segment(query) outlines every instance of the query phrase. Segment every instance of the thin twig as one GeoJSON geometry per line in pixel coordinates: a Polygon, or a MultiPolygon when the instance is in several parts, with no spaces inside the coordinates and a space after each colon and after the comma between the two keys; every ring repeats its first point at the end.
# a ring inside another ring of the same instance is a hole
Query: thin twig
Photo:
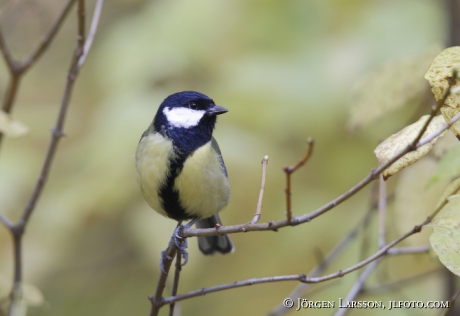
{"type": "MultiPolygon", "coordinates": [[[[69,0],[69,1],[48,33],[44,37],[34,52],[30,56],[30,57],[21,62],[19,61],[15,61],[8,48],[0,27],[0,49],[8,67],[10,74],[10,78],[1,109],[6,113],[11,113],[18,90],[20,81],[25,72],[35,63],[49,46],[69,12],[72,6],[77,0],[69,0]]],[[[1,146],[4,134],[0,132],[0,146],[1,146]]]]}
{"type": "MultiPolygon", "coordinates": [[[[18,223],[14,225],[10,222],[4,216],[0,216],[1,221],[10,229],[13,237],[14,261],[14,278],[13,287],[11,293],[11,303],[8,315],[14,315],[16,307],[20,304],[22,293],[21,287],[22,279],[22,238],[27,224],[45,185],[60,138],[64,136],[63,129],[68,107],[76,78],[78,75],[80,67],[78,62],[83,54],[83,49],[85,41],[85,0],[78,0],[77,20],[78,28],[77,43],[69,70],[56,124],[51,134],[51,138],[46,156],[39,176],[34,189],[18,223]]],[[[50,32],[41,43],[39,47],[23,65],[24,69],[28,69],[46,49],[60,26],[72,4],[76,0],[70,0],[66,8],[57,21],[50,32]]],[[[5,56],[5,51],[3,46],[2,51],[5,56]]],[[[18,90],[13,88],[14,93],[18,90]]]]}
{"type": "Polygon", "coordinates": [[[429,125],[442,106],[444,105],[448,97],[451,93],[452,85],[453,87],[456,83],[456,79],[453,77],[448,77],[447,80],[448,86],[444,92],[443,92],[442,96],[437,102],[436,106],[432,107],[430,115],[422,128],[419,132],[417,136],[412,142],[409,146],[414,150],[419,147],[417,145],[423,136],[429,125]]]}
{"type": "MultiPolygon", "coordinates": [[[[351,243],[356,237],[360,229],[368,223],[371,217],[375,212],[375,207],[370,207],[368,211],[364,215],[346,236],[326,255],[322,262],[313,269],[307,274],[311,277],[316,277],[322,274],[326,269],[351,243]]],[[[305,292],[311,287],[311,284],[300,283],[287,297],[293,299],[302,297],[305,292]]],[[[280,304],[270,312],[269,316],[279,316],[283,315],[290,310],[286,308],[283,304],[280,304]]]]}
{"type": "Polygon", "coordinates": [[[56,35],[61,26],[69,13],[76,0],[69,0],[63,10],[60,14],[57,19],[48,32],[42,39],[38,46],[30,56],[22,62],[20,63],[20,67],[19,72],[23,73],[29,69],[41,56],[46,50],[49,46],[56,35]]]}
{"type": "MultiPolygon", "coordinates": [[[[151,305],[150,316],[154,316],[158,315],[159,309],[165,304],[163,299],[162,294],[164,290],[169,271],[174,257],[175,257],[177,250],[173,238],[171,238],[170,244],[166,250],[162,254],[162,259],[164,274],[163,271],[160,275],[155,292],[153,296],[149,296],[149,300],[151,301],[151,305]]],[[[174,303],[171,302],[167,304],[174,303]]]]}
{"type": "Polygon", "coordinates": [[[59,114],[55,126],[51,134],[51,139],[43,166],[33,192],[25,208],[18,225],[25,226],[43,190],[44,185],[48,176],[50,169],[57,147],[59,140],[65,135],[63,130],[65,119],[76,77],[77,77],[79,72],[78,61],[83,53],[85,22],[85,9],[84,0],[78,0],[78,27],[77,44],[67,78],[66,85],[62,99],[59,114]]]}
{"type": "Polygon", "coordinates": [[[94,38],[96,34],[100,18],[102,12],[102,8],[104,3],[104,0],[98,0],[95,6],[95,8],[89,32],[84,46],[84,50],[83,54],[80,58],[78,65],[81,69],[85,61],[89,51],[91,48],[94,38]]]}
{"type": "Polygon", "coordinates": [[[426,253],[430,251],[430,247],[429,245],[425,245],[423,246],[404,247],[394,248],[388,250],[388,255],[398,255],[417,254],[426,253]]]}
{"type": "MultiPolygon", "coordinates": [[[[180,274],[182,266],[181,265],[182,254],[179,252],[177,252],[176,255],[175,271],[173,285],[171,296],[173,296],[177,295],[177,293],[179,282],[180,274]]],[[[172,316],[174,315],[175,302],[174,302],[170,304],[170,310],[169,315],[172,316]]]]}
{"type": "MultiPolygon", "coordinates": [[[[369,264],[360,276],[352,287],[350,291],[347,295],[344,301],[345,305],[346,306],[348,302],[353,301],[358,296],[362,289],[366,281],[374,270],[375,270],[378,265],[382,259],[379,259],[369,264]]],[[[333,315],[338,316],[343,316],[348,312],[348,308],[339,308],[335,314],[333,315]]]]}
{"type": "Polygon", "coordinates": [[[0,215],[0,222],[7,228],[11,230],[14,225],[8,218],[1,214],[0,215]]]}
{"type": "Polygon", "coordinates": [[[460,294],[460,287],[453,295],[450,299],[449,302],[448,308],[444,309],[443,313],[440,315],[444,316],[448,315],[449,312],[454,305],[456,300],[460,294]]]}
{"type": "MultiPolygon", "coordinates": [[[[245,224],[229,226],[223,226],[218,229],[213,228],[199,229],[195,229],[191,228],[185,229],[181,232],[181,237],[206,236],[212,236],[254,231],[266,231],[270,230],[275,231],[281,228],[288,226],[296,225],[308,222],[332,209],[358,192],[368,184],[374,180],[386,169],[396,161],[407,153],[412,151],[411,146],[407,146],[406,148],[397,154],[391,159],[377,168],[372,170],[367,177],[362,180],[348,191],[321,207],[310,213],[295,217],[289,222],[286,220],[274,221],[270,221],[266,223],[254,224],[249,223],[245,224]]],[[[419,141],[416,146],[416,149],[428,143],[441,134],[460,119],[460,113],[456,115],[435,132],[419,141]]]]}
{"type": "Polygon", "coordinates": [[[266,155],[261,162],[262,164],[262,177],[261,184],[258,201],[255,214],[254,217],[250,223],[255,224],[259,221],[261,214],[263,197],[265,188],[266,172],[266,170],[268,162],[268,156],[266,155]]]}
{"type": "Polygon", "coordinates": [[[8,69],[10,71],[10,75],[15,73],[16,63],[11,54],[6,43],[5,38],[4,38],[2,29],[0,27],[0,50],[4,58],[7,65],[8,69]]]}
{"type": "Polygon", "coordinates": [[[310,137],[307,141],[308,145],[308,149],[307,152],[303,158],[295,165],[288,167],[284,167],[283,170],[285,172],[286,176],[286,186],[285,190],[286,196],[286,207],[287,223],[291,223],[292,216],[291,197],[292,193],[291,188],[291,174],[306,163],[311,156],[313,151],[314,144],[314,140],[310,137]]]}
{"type": "Polygon", "coordinates": [[[379,248],[381,248],[385,246],[386,242],[386,182],[384,179],[382,174],[380,174],[379,181],[379,201],[378,205],[379,217],[379,237],[378,244],[379,248]]]}

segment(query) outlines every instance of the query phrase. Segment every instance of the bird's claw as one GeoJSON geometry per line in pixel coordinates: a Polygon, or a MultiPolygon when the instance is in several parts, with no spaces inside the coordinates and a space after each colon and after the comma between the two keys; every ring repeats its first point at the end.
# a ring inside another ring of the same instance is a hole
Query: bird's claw
{"type": "MultiPolygon", "coordinates": [[[[181,231],[184,227],[181,225],[175,229],[172,238],[176,247],[181,254],[184,260],[182,264],[180,265],[182,266],[186,265],[188,261],[188,253],[186,250],[188,246],[188,244],[187,239],[179,235],[181,231]]],[[[161,255],[160,264],[160,268],[162,272],[162,273],[167,274],[165,271],[165,267],[164,266],[165,260],[173,260],[170,257],[166,258],[166,251],[162,251],[161,255]]]]}
{"type": "Polygon", "coordinates": [[[185,250],[188,248],[188,244],[187,239],[181,236],[180,234],[184,226],[180,225],[175,230],[173,234],[173,238],[175,245],[182,256],[184,260],[184,262],[180,265],[183,266],[188,262],[188,252],[185,250]]]}

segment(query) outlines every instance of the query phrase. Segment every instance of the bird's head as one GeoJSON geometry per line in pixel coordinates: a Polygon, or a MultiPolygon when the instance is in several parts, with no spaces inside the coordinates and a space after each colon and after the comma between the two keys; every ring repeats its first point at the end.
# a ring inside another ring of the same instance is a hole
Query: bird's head
{"type": "Polygon", "coordinates": [[[203,145],[211,140],[213,131],[216,121],[216,116],[227,112],[228,110],[224,107],[215,105],[214,101],[206,95],[192,91],[183,91],[168,96],[159,107],[153,122],[154,130],[171,139],[175,145],[182,149],[192,151],[203,145]]]}

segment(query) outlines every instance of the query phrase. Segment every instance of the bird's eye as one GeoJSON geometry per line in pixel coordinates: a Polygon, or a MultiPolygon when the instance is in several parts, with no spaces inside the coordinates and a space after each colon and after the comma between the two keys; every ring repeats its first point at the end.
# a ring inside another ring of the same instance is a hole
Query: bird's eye
{"type": "Polygon", "coordinates": [[[190,102],[189,104],[189,108],[195,110],[199,107],[198,106],[195,102],[190,102]]]}

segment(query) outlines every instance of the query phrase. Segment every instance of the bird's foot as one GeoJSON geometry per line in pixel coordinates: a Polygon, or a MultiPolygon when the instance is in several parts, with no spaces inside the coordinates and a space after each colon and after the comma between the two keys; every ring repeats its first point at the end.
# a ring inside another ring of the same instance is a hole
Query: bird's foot
{"type": "MultiPolygon", "coordinates": [[[[174,241],[176,247],[183,257],[184,261],[181,265],[184,266],[188,261],[188,253],[186,250],[188,246],[188,243],[186,239],[180,235],[184,227],[183,225],[178,225],[175,230],[172,237],[174,241]]],[[[188,226],[188,223],[185,227],[186,228],[190,227],[192,225],[188,226]]]]}
{"type": "MultiPolygon", "coordinates": [[[[169,245],[168,248],[171,246],[171,243],[173,240],[176,247],[181,254],[184,260],[181,266],[184,266],[188,261],[188,253],[186,250],[188,246],[188,244],[186,238],[181,236],[182,231],[184,228],[187,229],[191,227],[198,219],[194,219],[185,225],[181,225],[180,222],[174,231],[174,232],[172,236],[172,240],[169,245]]],[[[166,274],[164,267],[164,263],[166,259],[168,260],[172,260],[173,258],[166,257],[166,251],[162,251],[160,262],[160,268],[163,273],[166,274]]]]}

